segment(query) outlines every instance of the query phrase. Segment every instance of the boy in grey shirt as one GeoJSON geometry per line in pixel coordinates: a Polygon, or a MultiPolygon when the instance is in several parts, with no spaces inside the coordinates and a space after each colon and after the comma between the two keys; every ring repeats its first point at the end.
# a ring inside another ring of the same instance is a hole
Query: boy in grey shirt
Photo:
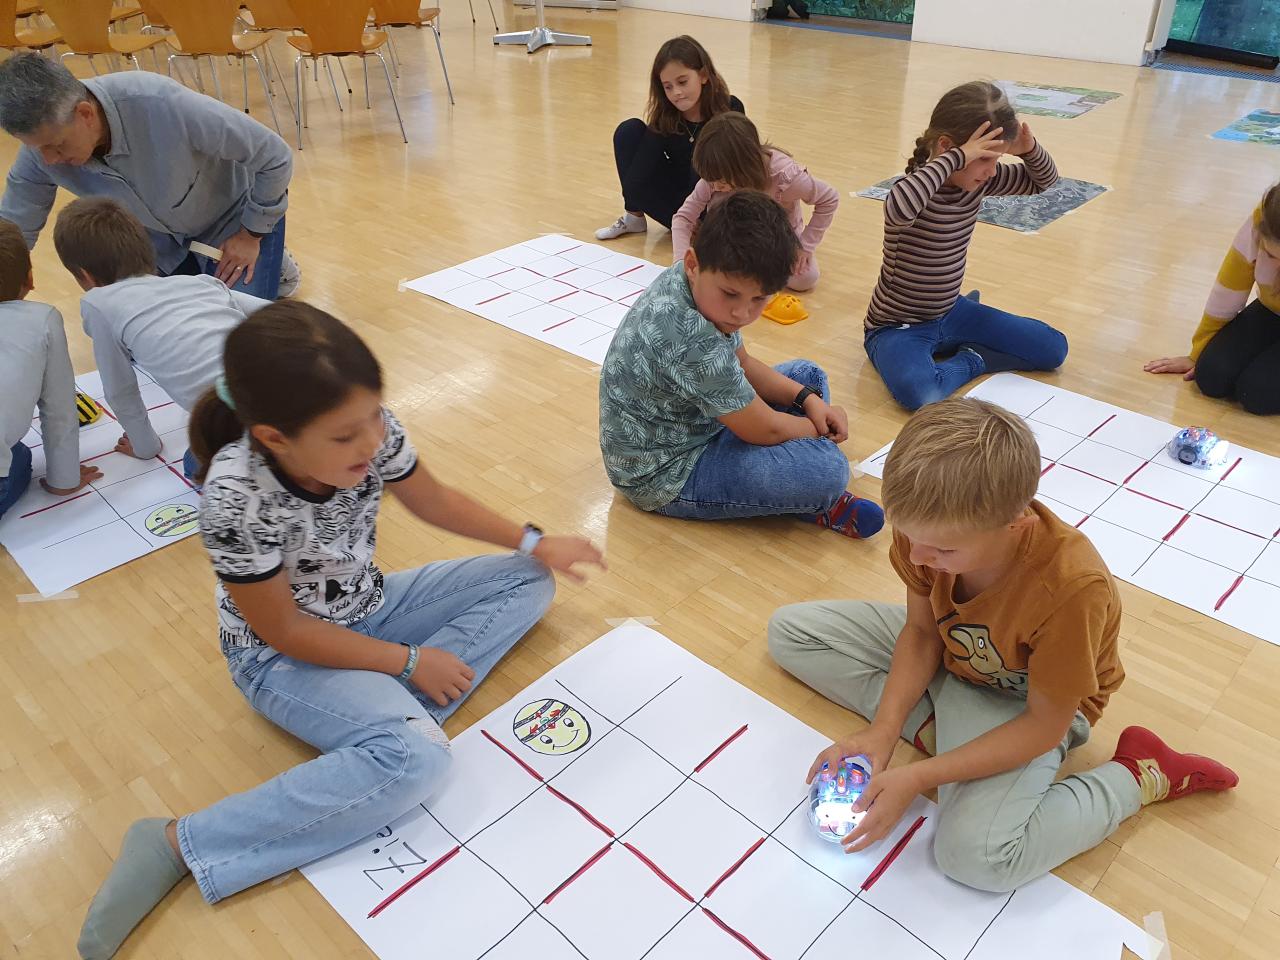
{"type": "Polygon", "coordinates": [[[75,407],[75,384],[61,314],[49,305],[23,301],[34,286],[30,258],[21,230],[7,220],[0,220],[0,517],[24,494],[32,475],[31,450],[21,441],[31,427],[31,412],[38,407],[47,468],[41,484],[48,492],[60,495],[72,494],[102,475],[96,468],[79,465],[78,419],[75,407]]]}
{"type": "Polygon", "coordinates": [[[115,200],[98,197],[73,200],[58,216],[54,232],[55,247],[63,263],[86,292],[81,304],[84,331],[91,337],[107,403],[125,431],[115,450],[145,460],[160,454],[162,441],[151,424],[133,366],[143,368],[180,407],[189,411],[222,371],[223,342],[231,329],[269,302],[228,288],[210,275],[157,277],[154,249],[141,222],[115,200]]]}

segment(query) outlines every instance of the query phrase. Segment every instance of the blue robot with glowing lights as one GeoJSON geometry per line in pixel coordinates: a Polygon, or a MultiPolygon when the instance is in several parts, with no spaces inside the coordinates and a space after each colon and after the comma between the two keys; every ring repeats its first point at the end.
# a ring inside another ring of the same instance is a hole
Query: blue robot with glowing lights
{"type": "Polygon", "coordinates": [[[810,786],[808,807],[809,819],[820,837],[831,842],[838,842],[856,827],[864,814],[852,809],[868,785],[871,774],[870,762],[867,757],[861,755],[853,757],[844,757],[834,769],[826,762],[810,786]]]}

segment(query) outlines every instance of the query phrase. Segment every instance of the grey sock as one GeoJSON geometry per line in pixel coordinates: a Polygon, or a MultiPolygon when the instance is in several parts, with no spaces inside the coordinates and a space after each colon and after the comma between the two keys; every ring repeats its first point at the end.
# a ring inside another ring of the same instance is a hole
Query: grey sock
{"type": "Polygon", "coordinates": [[[77,946],[81,960],[105,960],[113,956],[132,930],[189,871],[182,859],[174,853],[164,832],[170,818],[150,818],[135,821],[126,832],[119,854],[109,874],[92,901],[85,919],[77,946]]]}

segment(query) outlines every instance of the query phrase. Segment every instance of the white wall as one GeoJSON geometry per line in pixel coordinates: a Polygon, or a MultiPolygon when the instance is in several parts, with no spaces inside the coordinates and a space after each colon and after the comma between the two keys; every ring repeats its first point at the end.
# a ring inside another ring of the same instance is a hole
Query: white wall
{"type": "MultiPolygon", "coordinates": [[[[1073,59],[1141,65],[1162,0],[916,0],[912,39],[924,42],[1073,59]]],[[[1171,8],[1175,0],[1163,0],[1171,8]]]]}
{"type": "Polygon", "coordinates": [[[747,21],[754,20],[753,0],[618,0],[618,7],[631,7],[700,16],[747,21]]]}

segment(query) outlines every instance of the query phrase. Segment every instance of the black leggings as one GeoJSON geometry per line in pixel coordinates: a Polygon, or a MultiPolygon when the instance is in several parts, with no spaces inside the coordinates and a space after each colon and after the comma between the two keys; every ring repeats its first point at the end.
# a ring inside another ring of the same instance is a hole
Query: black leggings
{"type": "Polygon", "coordinates": [[[667,137],[655,133],[639,118],[624,120],[616,129],[613,138],[615,159],[622,190],[625,209],[632,212],[641,212],[669,229],[675,214],[696,185],[697,179],[691,164],[691,147],[682,150],[667,137]]]}
{"type": "Polygon", "coordinates": [[[1213,398],[1236,398],[1247,412],[1261,415],[1280,414],[1280,317],[1256,299],[1224,326],[1206,345],[1196,363],[1195,378],[1202,393],[1213,398]]]}

